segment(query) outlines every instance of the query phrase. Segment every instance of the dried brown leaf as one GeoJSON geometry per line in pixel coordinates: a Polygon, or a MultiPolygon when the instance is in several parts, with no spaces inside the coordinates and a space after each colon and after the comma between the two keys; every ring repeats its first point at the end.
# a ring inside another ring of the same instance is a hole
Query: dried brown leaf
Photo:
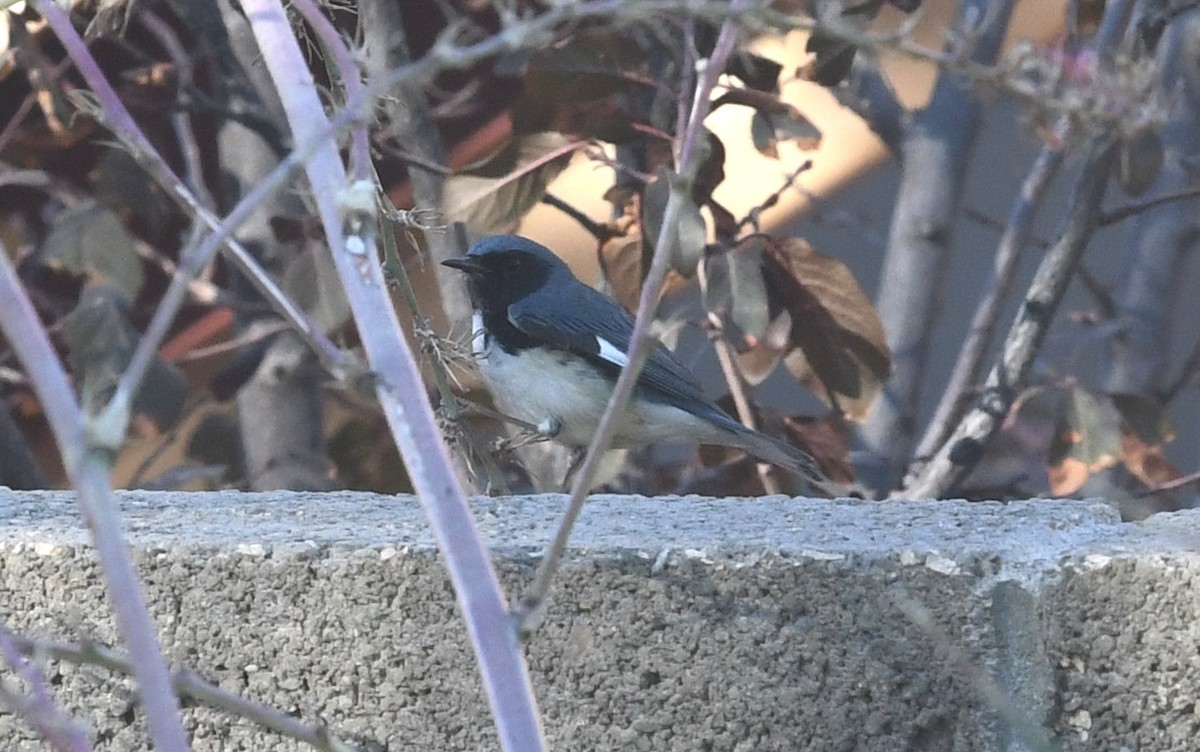
{"type": "Polygon", "coordinates": [[[521,96],[513,108],[514,127],[518,133],[552,130],[585,138],[597,138],[612,142],[627,140],[635,136],[634,122],[627,109],[629,98],[621,95],[630,91],[650,90],[655,83],[645,74],[647,56],[640,49],[634,37],[609,28],[594,28],[576,33],[559,43],[533,51],[525,68],[521,96]]]}
{"type": "Polygon", "coordinates": [[[546,132],[513,138],[499,150],[483,160],[448,177],[443,190],[444,215],[448,222],[463,221],[474,236],[508,233],[513,231],[527,212],[541,200],[549,183],[565,168],[578,145],[560,133],[546,132]]]}
{"type": "Polygon", "coordinates": [[[89,201],[65,211],[57,218],[41,249],[42,256],[46,263],[74,273],[103,280],[117,289],[127,298],[135,298],[144,280],[142,263],[136,249],[135,240],[113,212],[95,202],[89,201]]]}
{"type": "Polygon", "coordinates": [[[1116,393],[1109,395],[1125,426],[1131,432],[1142,442],[1149,445],[1158,446],[1169,443],[1175,439],[1176,431],[1162,402],[1155,398],[1143,395],[1127,393],[1116,393]]]}
{"type": "Polygon", "coordinates": [[[784,309],[771,320],[761,338],[750,348],[742,352],[735,353],[734,360],[743,378],[752,386],[756,386],[767,379],[790,349],[791,315],[784,309]]]}
{"type": "Polygon", "coordinates": [[[589,29],[574,35],[564,42],[537,50],[531,55],[524,78],[524,90],[548,101],[569,101],[576,102],[598,99],[621,91],[628,83],[645,81],[639,73],[645,69],[645,57],[639,49],[634,37],[609,27],[589,29]]]}
{"type": "MultiPolygon", "coordinates": [[[[101,282],[92,282],[84,286],[78,305],[66,320],[63,332],[73,376],[80,383],[81,401],[88,413],[94,413],[103,407],[111,396],[119,378],[131,358],[139,337],[129,320],[129,301],[117,287],[101,282]]],[[[187,380],[174,365],[156,357],[146,374],[134,400],[133,411],[151,419],[161,429],[175,424],[181,416],[187,392],[187,380]]]]}
{"type": "Polygon", "coordinates": [[[809,150],[817,148],[821,141],[821,131],[796,107],[782,100],[774,93],[745,89],[735,89],[727,92],[714,101],[713,108],[728,104],[742,105],[753,108],[755,112],[751,122],[751,137],[756,149],[770,158],[778,158],[778,143],[782,141],[794,141],[800,149],[809,150]]]}
{"type": "Polygon", "coordinates": [[[1124,464],[1130,472],[1150,489],[1181,478],[1183,474],[1165,458],[1163,445],[1153,445],[1144,443],[1136,434],[1124,428],[1121,435],[1121,457],[1124,464]]]}
{"type": "Polygon", "coordinates": [[[782,419],[783,425],[792,443],[800,447],[816,460],[822,471],[827,477],[836,482],[848,485],[855,481],[854,471],[849,456],[849,448],[852,435],[850,425],[843,415],[832,410],[825,418],[786,417],[782,419]]]}
{"type": "MultiPolygon", "coordinates": [[[[684,205],[678,216],[677,224],[670,229],[670,235],[667,242],[671,268],[686,276],[692,276],[702,256],[707,238],[706,226],[699,207],[688,198],[684,199],[684,205]]],[[[652,254],[662,230],[662,222],[671,192],[681,190],[681,186],[674,185],[679,181],[679,176],[667,167],[659,168],[657,179],[647,184],[643,192],[642,232],[648,255],[652,254]]]]}
{"type": "Polygon", "coordinates": [[[1061,403],[1055,436],[1048,450],[1047,460],[1051,494],[1058,496],[1066,496],[1077,492],[1091,475],[1114,466],[1122,459],[1121,416],[1107,396],[1097,396],[1079,387],[1070,387],[1066,397],[1061,403]]]}
{"type": "Polygon", "coordinates": [[[1150,489],[1182,477],[1182,473],[1167,460],[1164,454],[1164,446],[1174,440],[1176,434],[1163,403],[1156,398],[1135,394],[1111,394],[1110,398],[1121,419],[1121,459],[1128,470],[1150,489]]]}
{"type": "Polygon", "coordinates": [[[785,363],[794,376],[829,404],[842,411],[852,420],[863,420],[890,373],[891,357],[882,325],[875,310],[850,271],[842,262],[814,250],[801,238],[774,239],[757,234],[748,240],[762,245],[765,277],[770,301],[788,311],[792,319],[791,339],[795,349],[785,357],[785,363]]]}
{"type": "MultiPolygon", "coordinates": [[[[630,312],[636,312],[652,249],[648,249],[644,243],[640,230],[640,213],[641,197],[635,192],[614,191],[610,189],[613,199],[623,200],[624,215],[605,226],[605,237],[600,244],[597,252],[604,291],[615,299],[630,312]]],[[[673,270],[669,270],[664,289],[669,294],[687,285],[687,280],[673,270]]]]}
{"type": "Polygon", "coordinates": [[[703,302],[710,319],[719,324],[725,339],[732,344],[737,352],[743,352],[754,347],[764,334],[771,320],[766,284],[763,278],[761,249],[754,243],[742,243],[730,249],[715,248],[706,253],[703,261],[704,273],[701,286],[703,302]]]}

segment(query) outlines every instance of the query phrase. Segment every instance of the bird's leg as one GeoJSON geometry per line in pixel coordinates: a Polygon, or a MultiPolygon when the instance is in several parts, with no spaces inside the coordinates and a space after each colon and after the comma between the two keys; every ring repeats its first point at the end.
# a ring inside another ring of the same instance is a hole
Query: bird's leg
{"type": "Polygon", "coordinates": [[[515,448],[552,439],[562,430],[561,422],[549,416],[536,425],[505,414],[472,400],[459,398],[464,411],[481,415],[522,429],[512,437],[499,440],[493,448],[494,452],[508,451],[515,448]]]}
{"type": "Polygon", "coordinates": [[[561,493],[570,493],[574,477],[582,465],[586,454],[586,447],[574,447],[571,451],[568,467],[561,488],[561,493]]]}
{"type": "Polygon", "coordinates": [[[551,440],[561,432],[562,426],[561,421],[548,416],[536,425],[529,424],[522,421],[520,423],[522,430],[511,438],[504,441],[504,446],[510,449],[551,440]]]}

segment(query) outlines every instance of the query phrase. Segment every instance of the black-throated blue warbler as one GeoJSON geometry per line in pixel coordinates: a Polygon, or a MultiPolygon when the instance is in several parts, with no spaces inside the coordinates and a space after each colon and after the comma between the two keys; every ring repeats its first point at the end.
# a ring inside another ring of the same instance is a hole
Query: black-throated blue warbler
{"type": "MultiPolygon", "coordinates": [[[[631,314],[610,298],[578,280],[564,262],[545,246],[519,236],[490,236],[474,244],[465,256],[446,260],[442,264],[466,272],[473,305],[473,350],[487,385],[503,408],[514,417],[538,427],[539,431],[570,447],[585,448],[593,437],[621,369],[628,363],[627,353],[634,324],[631,314]]],[[[618,448],[658,443],[700,443],[733,447],[802,476],[816,492],[832,495],[833,484],[821,474],[813,458],[790,445],[749,428],[727,415],[705,394],[690,371],[665,347],[657,343],[646,361],[633,395],[615,431],[611,446],[618,448]]]]}

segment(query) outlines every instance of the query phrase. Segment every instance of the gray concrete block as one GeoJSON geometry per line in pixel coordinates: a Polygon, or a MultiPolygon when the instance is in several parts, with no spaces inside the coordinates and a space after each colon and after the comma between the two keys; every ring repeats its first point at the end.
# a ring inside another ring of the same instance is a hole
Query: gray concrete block
{"type": "Polygon", "coordinates": [[[1066,560],[1042,598],[1042,614],[1049,662],[1054,669],[1059,690],[1055,718],[1056,729],[1067,738],[1069,750],[1194,750],[1200,747],[1200,513],[1193,511],[1156,516],[1138,525],[1123,526],[1121,533],[1098,541],[1066,560]]]}
{"type": "MultiPolygon", "coordinates": [[[[1200,516],[1184,512],[1126,526],[1103,504],[1083,502],[1028,502],[1011,504],[819,502],[785,499],[729,500],[596,497],[586,509],[545,621],[526,651],[553,750],[1018,750],[1024,743],[981,690],[995,683],[1022,722],[1049,728],[1067,749],[1181,750],[1195,746],[1200,629],[1194,585],[1200,566],[1200,516]],[[930,614],[930,626],[912,621],[917,612],[930,614]]],[[[496,740],[454,598],[416,501],[360,494],[123,494],[119,496],[146,593],[170,659],[227,688],[312,720],[366,749],[494,750],[496,740]]],[[[0,617],[11,631],[52,639],[116,641],[104,590],[69,494],[4,492],[0,497],[0,617]]],[[[63,705],[92,727],[99,750],[144,749],[144,726],[129,682],[100,669],[49,661],[43,667],[63,705]]],[[[561,510],[561,496],[476,501],[475,512],[511,597],[528,581],[561,510]]],[[[301,748],[215,711],[189,706],[185,719],[197,750],[287,750],[301,748]]],[[[43,749],[21,721],[0,711],[0,749],[43,749]]]]}

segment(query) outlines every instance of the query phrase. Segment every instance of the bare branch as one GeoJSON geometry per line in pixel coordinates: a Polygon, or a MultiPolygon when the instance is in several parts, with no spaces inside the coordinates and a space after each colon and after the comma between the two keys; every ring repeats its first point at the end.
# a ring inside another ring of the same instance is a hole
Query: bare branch
{"type": "MultiPolygon", "coordinates": [[[[268,730],[309,745],[320,752],[356,752],[357,748],[349,745],[330,733],[323,724],[306,724],[289,714],[231,693],[185,669],[176,669],[171,672],[172,686],[179,695],[250,721],[268,730]]],[[[95,643],[75,644],[33,639],[21,636],[12,636],[12,642],[24,655],[36,655],[77,664],[95,666],[130,676],[133,670],[130,660],[108,647],[95,643]]]]}
{"type": "MultiPolygon", "coordinates": [[[[356,163],[353,182],[348,179],[334,142],[328,138],[338,126],[325,115],[285,12],[277,0],[242,0],[266,67],[278,90],[296,142],[315,145],[305,167],[319,215],[363,343],[375,373],[375,390],[447,565],[481,671],[504,750],[540,750],[545,744],[526,668],[495,573],[451,465],[425,393],[420,372],[387,295],[387,285],[374,252],[374,183],[356,172],[366,167],[356,163]]],[[[346,112],[363,113],[369,104],[369,92],[359,94],[348,86],[346,112]]]]}
{"type": "MultiPolygon", "coordinates": [[[[992,276],[977,307],[965,340],[937,407],[913,456],[919,463],[941,445],[959,420],[976,385],[1004,303],[1012,289],[1019,261],[1032,231],[1032,224],[1043,198],[1063,159],[1063,149],[1046,144],[1039,154],[1022,184],[1018,198],[1011,210],[996,252],[992,276]]],[[[1060,125],[1058,143],[1065,143],[1068,139],[1069,124],[1065,121],[1060,125]]]]}
{"type": "Polygon", "coordinates": [[[1058,240],[1042,261],[1004,345],[999,361],[990,373],[978,403],[962,420],[954,432],[941,446],[929,462],[904,488],[893,494],[894,498],[924,499],[941,497],[968,473],[981,458],[986,445],[1000,428],[1015,399],[1026,384],[1031,367],[1073,273],[1094,231],[1105,189],[1116,156],[1111,136],[1094,145],[1077,181],[1066,226],[1058,240]]]}
{"type": "Polygon", "coordinates": [[[552,194],[548,193],[542,197],[542,202],[559,210],[574,220],[595,239],[599,241],[604,239],[605,231],[601,225],[593,220],[584,213],[566,201],[552,194]]]}
{"type": "Polygon", "coordinates": [[[1133,499],[1141,499],[1178,490],[1193,485],[1200,484],[1200,470],[1143,490],[1133,494],[1133,499]]]}
{"type": "MultiPolygon", "coordinates": [[[[756,429],[753,412],[746,394],[745,386],[733,360],[732,348],[719,329],[713,329],[710,338],[716,352],[723,376],[733,398],[739,420],[749,428],[756,429]]],[[[764,491],[768,495],[780,494],[780,488],[771,466],[757,461],[755,467],[764,491]]]]}
{"type": "Polygon", "coordinates": [[[649,328],[654,318],[670,261],[669,254],[671,231],[679,222],[684,203],[689,200],[691,185],[699,165],[699,141],[704,119],[709,111],[712,92],[734,47],[739,27],[734,19],[739,12],[753,5],[752,0],[732,0],[728,7],[729,17],[723,22],[710,58],[697,62],[698,80],[676,158],[676,171],[682,183],[671,187],[653,257],[644,281],[627,355],[628,362],[621,372],[592,441],[573,480],[567,507],[553,541],[548,547],[533,581],[515,609],[521,630],[531,628],[539,619],[574,525],[616,427],[616,423],[632,394],[650,348],[649,328]]]}
{"type": "Polygon", "coordinates": [[[1192,297],[1184,271],[1200,238],[1200,224],[1197,220],[1200,198],[1196,177],[1195,156],[1200,149],[1200,79],[1197,75],[1200,57],[1196,42],[1200,35],[1200,11],[1193,10],[1171,22],[1158,48],[1162,91],[1175,92],[1172,114],[1159,135],[1163,151],[1161,171],[1155,184],[1163,195],[1109,214],[1117,218],[1137,214],[1127,248],[1127,262],[1116,293],[1118,314],[1116,330],[1110,341],[1111,363],[1105,386],[1110,392],[1147,395],[1156,393],[1167,380],[1176,333],[1195,331],[1189,320],[1185,323],[1171,319],[1190,315],[1179,309],[1180,303],[1192,297]]]}
{"type": "Polygon", "coordinates": [[[1200,188],[1190,187],[1135,202],[1106,211],[1102,214],[1098,224],[1101,227],[1106,227],[1123,221],[1130,218],[1176,202],[1193,200],[1200,197],[1200,188]]]}
{"type": "MultiPolygon", "coordinates": [[[[10,262],[10,254],[0,242],[0,298],[6,302],[0,315],[0,329],[22,362],[53,432],[66,470],[76,491],[81,511],[97,553],[120,633],[130,649],[140,690],[145,699],[149,729],[156,748],[165,752],[184,752],[188,745],[180,720],[178,702],[170,686],[166,663],[124,540],[121,521],[108,479],[110,465],[107,453],[94,451],[87,443],[85,419],[61,363],[10,262]]],[[[41,11],[59,15],[62,23],[70,24],[64,13],[50,2],[41,11]]]]}
{"type": "Polygon", "coordinates": [[[45,741],[61,752],[89,752],[92,748],[83,725],[70,718],[55,702],[39,670],[22,656],[16,640],[4,627],[0,625],[0,652],[11,669],[25,681],[29,688],[29,693],[26,697],[10,691],[0,682],[0,705],[8,705],[11,711],[25,718],[45,741]]]}
{"type": "Polygon", "coordinates": [[[760,218],[762,213],[775,206],[787,190],[797,188],[796,184],[800,176],[812,167],[812,160],[805,160],[786,176],[783,185],[750,210],[738,221],[737,226],[738,232],[749,227],[755,232],[759,231],[760,218]]]}
{"type": "MultiPolygon", "coordinates": [[[[407,171],[415,206],[441,211],[447,159],[445,146],[433,120],[426,97],[423,77],[397,81],[378,92],[386,122],[386,131],[412,156],[407,171]]],[[[380,0],[368,0],[360,5],[359,26],[362,32],[365,58],[370,83],[386,77],[388,71],[407,68],[412,62],[405,35],[404,4],[380,0]]],[[[471,306],[459,275],[439,262],[462,253],[454,236],[447,233],[424,233],[425,243],[432,258],[443,310],[449,321],[460,322],[470,320],[471,306]]]]}
{"type": "MultiPolygon", "coordinates": [[[[916,440],[916,412],[926,380],[930,345],[940,312],[943,284],[952,245],[952,230],[982,108],[979,92],[969,81],[949,71],[941,72],[929,104],[914,115],[902,141],[903,175],[893,214],[877,306],[893,356],[893,371],[861,432],[872,456],[860,467],[865,484],[883,493],[895,486],[916,440]]],[[[959,36],[975,38],[972,59],[981,65],[993,62],[998,54],[1013,7],[1012,1],[966,0],[959,9],[959,36]]]]}

